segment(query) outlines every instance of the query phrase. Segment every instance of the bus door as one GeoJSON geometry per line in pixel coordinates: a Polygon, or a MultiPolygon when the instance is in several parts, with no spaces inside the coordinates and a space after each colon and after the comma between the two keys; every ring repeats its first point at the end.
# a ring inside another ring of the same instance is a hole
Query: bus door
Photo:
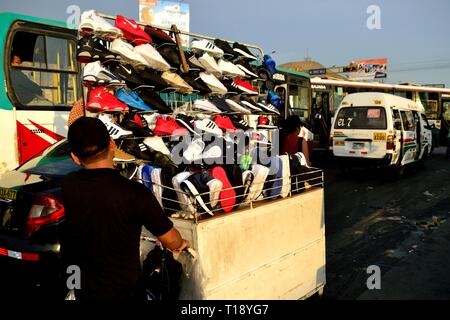
{"type": "Polygon", "coordinates": [[[402,121],[403,132],[402,133],[402,155],[403,153],[402,165],[404,165],[415,161],[418,147],[416,136],[416,126],[414,121],[414,117],[412,111],[401,110],[400,112],[402,121]]]}
{"type": "Polygon", "coordinates": [[[13,24],[7,42],[7,50],[4,57],[5,73],[8,89],[8,96],[14,106],[17,135],[16,147],[11,146],[11,152],[18,153],[18,164],[21,164],[52,144],[64,138],[67,134],[67,121],[70,109],[81,95],[78,64],[76,60],[76,31],[68,29],[21,21],[13,24]]]}

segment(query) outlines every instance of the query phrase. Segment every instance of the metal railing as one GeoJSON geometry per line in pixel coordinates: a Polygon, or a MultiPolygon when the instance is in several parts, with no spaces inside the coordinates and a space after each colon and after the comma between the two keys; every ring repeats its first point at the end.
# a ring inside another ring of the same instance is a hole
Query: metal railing
{"type": "Polygon", "coordinates": [[[231,212],[248,207],[252,209],[255,203],[282,198],[288,198],[312,188],[324,186],[324,177],[323,170],[311,167],[312,171],[291,175],[287,178],[280,178],[267,180],[259,183],[251,183],[246,194],[243,193],[245,186],[239,186],[228,188],[222,188],[220,192],[234,189],[236,196],[225,198],[219,198],[219,194],[216,199],[210,200],[211,192],[199,193],[195,195],[182,189],[176,189],[165,185],[157,184],[147,180],[139,179],[135,176],[132,178],[142,183],[151,183],[155,194],[155,186],[161,195],[155,195],[166,213],[173,218],[178,219],[194,220],[196,224],[197,222],[220,213],[224,212],[221,203],[230,200],[234,200],[234,204],[228,206],[233,208],[231,212]],[[179,200],[179,196],[175,199],[164,197],[164,190],[169,190],[188,199],[188,203],[179,200]],[[281,194],[284,188],[288,188],[290,190],[281,196],[281,194]],[[270,195],[270,191],[279,190],[270,195]],[[192,208],[192,210],[186,210],[186,208],[192,208]],[[211,205],[217,203],[214,207],[211,205]],[[209,198],[209,201],[204,200],[209,198]]]}

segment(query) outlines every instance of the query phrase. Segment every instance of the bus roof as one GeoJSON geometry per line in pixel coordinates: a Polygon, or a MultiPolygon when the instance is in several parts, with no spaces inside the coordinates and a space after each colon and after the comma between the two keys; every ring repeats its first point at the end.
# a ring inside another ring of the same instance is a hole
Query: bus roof
{"type": "Polygon", "coordinates": [[[8,29],[9,31],[9,27],[15,20],[22,20],[37,23],[59,27],[71,29],[77,29],[77,26],[72,24],[68,24],[64,22],[48,19],[41,18],[33,16],[24,15],[10,12],[0,12],[0,30],[4,30],[6,33],[8,29]]]}
{"type": "Polygon", "coordinates": [[[450,94],[450,88],[440,88],[423,86],[407,85],[401,85],[378,83],[362,82],[343,80],[338,80],[324,79],[317,77],[313,77],[315,78],[311,78],[311,84],[316,84],[329,85],[349,87],[370,88],[383,90],[388,89],[388,90],[403,91],[429,92],[444,93],[450,94]]]}
{"type": "Polygon", "coordinates": [[[355,93],[345,96],[340,105],[344,107],[361,106],[379,106],[390,107],[394,106],[403,109],[419,111],[424,111],[424,107],[409,99],[390,94],[385,93],[371,92],[363,92],[359,93],[355,93]]]}
{"type": "Polygon", "coordinates": [[[310,78],[310,75],[307,73],[294,71],[289,69],[278,67],[277,66],[277,71],[280,72],[287,73],[289,74],[301,76],[306,78],[310,78]]]}

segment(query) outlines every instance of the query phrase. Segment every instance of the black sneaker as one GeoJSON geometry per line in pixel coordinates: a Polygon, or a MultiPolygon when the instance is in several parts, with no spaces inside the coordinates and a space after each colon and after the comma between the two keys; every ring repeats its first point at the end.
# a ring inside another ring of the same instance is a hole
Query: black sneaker
{"type": "Polygon", "coordinates": [[[240,93],[238,89],[234,86],[232,85],[233,81],[233,79],[225,79],[227,78],[223,79],[222,78],[221,82],[226,88],[228,92],[226,93],[231,94],[236,94],[240,93]]]}
{"type": "Polygon", "coordinates": [[[224,51],[224,58],[227,60],[231,61],[235,59],[240,56],[233,50],[233,49],[230,44],[226,41],[220,39],[216,39],[215,38],[214,43],[216,46],[224,51]]]}
{"type": "Polygon", "coordinates": [[[184,127],[190,131],[191,133],[196,134],[196,132],[194,128],[194,118],[186,115],[180,114],[178,115],[177,115],[176,119],[175,119],[178,124],[184,127]]]}
{"type": "Polygon", "coordinates": [[[173,67],[178,69],[179,68],[181,64],[181,60],[179,56],[177,47],[176,45],[168,44],[164,44],[157,48],[158,51],[165,60],[173,67]]]}
{"type": "Polygon", "coordinates": [[[190,71],[189,73],[181,74],[181,77],[195,90],[199,92],[199,94],[204,95],[208,94],[212,92],[205,82],[199,77],[198,72],[194,72],[190,71]]]}
{"type": "Polygon", "coordinates": [[[207,213],[210,215],[214,215],[211,211],[212,209],[210,205],[210,190],[207,184],[210,181],[214,179],[207,171],[200,173],[194,173],[181,183],[181,187],[186,193],[190,194],[195,198],[200,214],[207,213]]]}
{"type": "Polygon", "coordinates": [[[237,54],[243,58],[251,60],[257,60],[257,58],[250,52],[248,48],[243,45],[242,45],[237,42],[236,41],[233,45],[233,49],[237,54]]]}
{"type": "Polygon", "coordinates": [[[84,37],[79,40],[77,44],[77,60],[82,63],[87,63],[99,60],[103,62],[109,60],[120,60],[120,56],[113,53],[108,50],[101,42],[102,40],[93,36],[84,37]]]}
{"type": "Polygon", "coordinates": [[[119,147],[119,148],[128,153],[134,156],[138,159],[151,162],[154,161],[155,157],[155,152],[151,151],[143,142],[143,139],[129,138],[131,139],[124,139],[120,142],[119,147]]]}
{"type": "Polygon", "coordinates": [[[152,134],[151,130],[149,129],[148,124],[144,117],[141,115],[137,113],[127,113],[124,117],[121,123],[120,122],[121,127],[127,130],[132,131],[134,136],[137,137],[142,137],[142,138],[151,136],[152,134]]]}
{"type": "Polygon", "coordinates": [[[148,87],[140,87],[135,90],[135,91],[142,100],[149,106],[153,109],[157,109],[159,113],[163,114],[172,113],[172,109],[167,106],[167,105],[157,92],[155,92],[152,88],[148,87]]]}
{"type": "Polygon", "coordinates": [[[130,64],[122,63],[115,63],[109,65],[109,68],[112,73],[123,80],[132,87],[145,84],[145,80],[142,78],[140,76],[130,64]]]}
{"type": "Polygon", "coordinates": [[[145,26],[144,30],[151,38],[154,44],[155,44],[159,45],[168,43],[171,44],[176,44],[176,43],[167,33],[162,30],[146,25],[148,26],[145,26]]]}
{"type": "Polygon", "coordinates": [[[161,75],[162,73],[149,68],[146,68],[139,73],[140,77],[144,79],[144,83],[155,87],[153,88],[157,91],[161,91],[169,87],[170,85],[163,79],[161,75]]]}
{"type": "Polygon", "coordinates": [[[248,123],[247,121],[243,120],[241,116],[237,115],[233,115],[229,117],[232,123],[237,129],[241,129],[245,131],[250,130],[251,128],[248,123]]]}
{"type": "Polygon", "coordinates": [[[212,103],[219,109],[224,112],[233,113],[235,113],[234,112],[226,102],[225,99],[219,97],[215,97],[210,100],[211,104],[212,103]]]}

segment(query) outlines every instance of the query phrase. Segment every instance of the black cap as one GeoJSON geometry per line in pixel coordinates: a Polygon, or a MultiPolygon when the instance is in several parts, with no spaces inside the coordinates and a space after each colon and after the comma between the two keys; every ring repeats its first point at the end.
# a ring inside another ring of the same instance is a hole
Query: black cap
{"type": "Polygon", "coordinates": [[[87,158],[95,155],[104,150],[108,147],[110,141],[110,137],[106,127],[100,119],[89,117],[81,117],[74,122],[69,128],[68,133],[68,140],[71,151],[79,158],[87,158]]]}

